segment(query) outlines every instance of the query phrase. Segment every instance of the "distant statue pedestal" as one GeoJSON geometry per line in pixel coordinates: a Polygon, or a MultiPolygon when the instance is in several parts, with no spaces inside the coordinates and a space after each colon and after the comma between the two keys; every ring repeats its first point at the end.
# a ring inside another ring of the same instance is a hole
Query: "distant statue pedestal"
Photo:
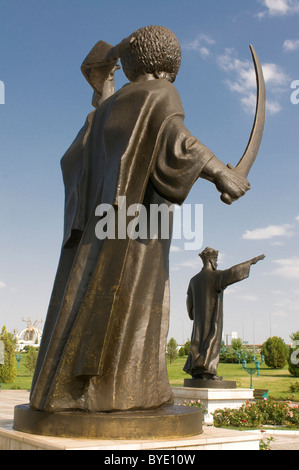
{"type": "Polygon", "coordinates": [[[222,389],[235,389],[236,387],[236,382],[234,381],[222,380],[209,380],[193,378],[187,378],[189,379],[184,379],[184,387],[201,388],[222,389]]]}
{"type": "Polygon", "coordinates": [[[14,407],[14,429],[26,433],[57,437],[74,438],[115,440],[119,439],[126,440],[141,440],[183,438],[202,434],[203,416],[202,410],[183,406],[175,405],[164,406],[158,409],[142,411],[98,412],[91,413],[78,411],[56,412],[48,412],[33,410],[27,405],[19,405],[14,407]]]}
{"type": "Polygon", "coordinates": [[[232,381],[218,380],[186,379],[185,378],[183,387],[172,387],[175,403],[179,403],[200,400],[205,410],[204,417],[204,425],[213,425],[213,414],[216,409],[222,409],[226,408],[237,409],[241,407],[246,401],[254,400],[253,389],[236,388],[236,382],[232,381]]]}

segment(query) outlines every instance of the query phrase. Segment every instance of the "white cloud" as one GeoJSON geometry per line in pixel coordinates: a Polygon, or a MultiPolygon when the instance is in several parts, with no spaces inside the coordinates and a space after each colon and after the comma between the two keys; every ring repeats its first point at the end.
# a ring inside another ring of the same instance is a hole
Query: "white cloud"
{"type": "MultiPolygon", "coordinates": [[[[237,58],[234,49],[226,49],[223,55],[218,56],[218,63],[221,68],[229,74],[234,76],[233,80],[230,79],[226,81],[227,85],[232,92],[238,93],[244,110],[252,114],[255,112],[256,102],[256,78],[254,68],[252,62],[248,60],[241,60],[237,58]]],[[[262,65],[265,82],[267,86],[267,96],[270,90],[273,90],[277,96],[277,93],[285,90],[285,86],[289,84],[289,78],[278,65],[271,63],[267,63],[262,65]]],[[[267,99],[267,111],[271,114],[277,114],[282,108],[276,100],[267,99]]]]}
{"type": "Polygon", "coordinates": [[[299,50],[299,39],[292,40],[288,39],[284,41],[283,48],[286,52],[290,52],[292,51],[299,50]]]}
{"type": "Polygon", "coordinates": [[[175,266],[171,266],[170,269],[172,271],[178,271],[181,269],[179,267],[175,266]]]}
{"type": "Polygon", "coordinates": [[[277,290],[272,290],[271,293],[276,295],[283,296],[281,295],[286,295],[286,292],[281,290],[279,290],[275,289],[277,290]]]}
{"type": "Polygon", "coordinates": [[[0,281],[0,289],[7,287],[6,286],[6,284],[4,282],[0,281]]]}
{"type": "Polygon", "coordinates": [[[292,300],[288,298],[284,298],[284,300],[274,304],[274,307],[276,307],[280,309],[285,309],[294,311],[298,311],[299,310],[299,306],[297,301],[292,300]]]}
{"type": "MultiPolygon", "coordinates": [[[[279,310],[272,313],[272,315],[276,317],[284,318],[288,316],[288,314],[283,310],[279,310]]],[[[275,325],[272,325],[272,329],[273,327],[275,325]]],[[[277,328],[277,326],[274,327],[277,328]]]]}
{"type": "MultiPolygon", "coordinates": [[[[181,268],[186,268],[197,269],[198,272],[202,269],[203,265],[201,258],[199,256],[195,256],[195,257],[191,259],[187,259],[172,266],[172,270],[176,271],[180,269],[181,268]]],[[[220,265],[224,264],[225,254],[219,253],[218,256],[218,266],[220,263],[220,265]]],[[[182,253],[184,251],[179,249],[182,253]]],[[[176,251],[178,251],[179,250],[175,250],[176,251]]]]}
{"type": "Polygon", "coordinates": [[[186,260],[176,265],[175,267],[182,267],[193,268],[198,267],[199,269],[200,270],[202,266],[201,261],[202,260],[198,259],[194,258],[195,259],[186,260]]]}
{"type": "Polygon", "coordinates": [[[283,246],[284,244],[284,242],[280,241],[275,240],[277,241],[272,241],[270,242],[272,246],[283,246]]]}
{"type": "Polygon", "coordinates": [[[225,292],[225,296],[227,297],[229,295],[233,295],[231,294],[236,295],[239,291],[239,287],[235,286],[228,286],[228,287],[225,292]]]}
{"type": "Polygon", "coordinates": [[[208,57],[210,55],[210,51],[209,49],[205,47],[201,47],[200,50],[201,55],[204,57],[208,57]]]}
{"type": "Polygon", "coordinates": [[[256,295],[252,294],[247,294],[242,295],[239,295],[238,297],[243,300],[250,301],[250,302],[253,301],[257,301],[258,299],[258,297],[256,295]]]}
{"type": "Polygon", "coordinates": [[[258,296],[249,292],[243,286],[233,285],[232,286],[228,286],[228,287],[225,292],[225,296],[233,294],[234,298],[237,298],[245,301],[254,302],[259,300],[258,296]]]}
{"type": "Polygon", "coordinates": [[[243,61],[239,60],[235,55],[235,51],[232,49],[226,49],[223,55],[218,56],[218,63],[221,69],[227,73],[233,75],[233,80],[229,79],[225,82],[230,90],[240,95],[241,102],[245,110],[250,112],[254,112],[256,103],[256,97],[255,90],[256,84],[255,73],[251,63],[249,60],[243,61]]]}
{"type": "Polygon", "coordinates": [[[203,58],[207,58],[210,54],[210,50],[208,46],[211,46],[216,43],[213,39],[208,36],[204,34],[200,34],[194,39],[196,40],[191,41],[188,43],[183,43],[182,45],[182,49],[186,50],[190,50],[198,52],[203,58]]]}
{"type": "Polygon", "coordinates": [[[280,105],[280,104],[275,101],[273,101],[267,100],[267,105],[266,103],[267,110],[271,115],[276,114],[282,109],[280,105]]]}
{"type": "Polygon", "coordinates": [[[267,64],[263,64],[262,69],[263,67],[263,73],[265,81],[268,84],[279,86],[284,86],[289,80],[289,78],[278,65],[271,63],[265,63],[267,64]]]}
{"type": "Polygon", "coordinates": [[[299,215],[294,218],[296,219],[294,220],[299,221],[299,215]]]}
{"type": "Polygon", "coordinates": [[[232,48],[226,48],[224,54],[219,56],[218,59],[218,63],[223,70],[228,71],[232,71],[246,69],[249,67],[250,62],[248,61],[242,61],[235,57],[234,57],[236,53],[234,49],[232,48]]]}
{"type": "Polygon", "coordinates": [[[299,259],[298,257],[294,257],[292,258],[275,260],[274,263],[278,265],[278,268],[273,273],[281,276],[285,278],[299,278],[299,259]]]}
{"type": "MultiPolygon", "coordinates": [[[[226,72],[229,78],[225,82],[229,89],[233,92],[239,95],[242,106],[245,111],[251,114],[255,114],[256,102],[256,76],[253,63],[251,59],[243,60],[239,59],[234,48],[225,48],[224,53],[218,56],[214,56],[219,67],[226,72]]],[[[280,112],[281,107],[277,99],[277,95],[282,92],[289,91],[290,78],[285,73],[281,67],[273,63],[264,63],[262,67],[267,90],[267,113],[272,115],[280,112]],[[271,93],[275,94],[275,99],[271,98],[271,93]]],[[[199,53],[204,58],[211,56],[211,51],[210,46],[216,42],[207,35],[199,34],[196,39],[188,43],[183,43],[182,48],[186,50],[191,50],[199,53]]]]}
{"type": "Polygon", "coordinates": [[[174,245],[171,245],[170,250],[170,252],[174,252],[172,253],[178,252],[182,252],[182,249],[174,245]]]}
{"type": "Polygon", "coordinates": [[[274,237],[290,237],[294,235],[294,233],[292,230],[293,226],[288,224],[281,225],[270,225],[264,228],[258,228],[250,231],[246,231],[242,236],[243,239],[257,240],[261,240],[270,239],[274,237]]]}
{"type": "Polygon", "coordinates": [[[219,253],[218,256],[218,265],[221,264],[221,265],[225,263],[225,261],[226,255],[223,253],[219,253]]]}
{"type": "Polygon", "coordinates": [[[267,9],[261,12],[256,15],[260,18],[267,16],[273,17],[276,16],[284,16],[291,15],[299,13],[299,4],[298,0],[260,0],[260,4],[261,2],[267,9]]]}

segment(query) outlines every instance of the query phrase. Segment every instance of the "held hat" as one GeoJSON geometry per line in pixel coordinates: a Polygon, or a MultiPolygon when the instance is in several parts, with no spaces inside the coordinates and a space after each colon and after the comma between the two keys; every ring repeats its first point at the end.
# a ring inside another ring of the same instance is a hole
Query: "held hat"
{"type": "Polygon", "coordinates": [[[98,41],[89,53],[83,62],[81,66],[81,70],[84,77],[94,90],[97,93],[101,96],[102,95],[104,83],[107,79],[109,75],[117,64],[118,59],[113,52],[115,48],[111,45],[103,41],[98,41]]]}

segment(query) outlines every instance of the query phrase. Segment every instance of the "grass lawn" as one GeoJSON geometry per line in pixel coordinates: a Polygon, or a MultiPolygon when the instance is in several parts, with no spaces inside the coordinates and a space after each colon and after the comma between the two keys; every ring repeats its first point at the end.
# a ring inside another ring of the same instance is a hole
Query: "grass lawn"
{"type": "MultiPolygon", "coordinates": [[[[26,353],[22,353],[22,358],[20,362],[19,363],[19,368],[17,368],[17,375],[16,380],[12,383],[1,383],[1,388],[4,389],[21,389],[30,390],[31,386],[32,378],[33,376],[29,372],[25,366],[25,363],[24,358],[26,357],[26,353]]],[[[18,367],[17,362],[16,360],[16,367],[18,367]]]]}
{"type": "MultiPolygon", "coordinates": [[[[299,392],[291,393],[289,390],[290,385],[299,382],[299,378],[293,377],[288,371],[287,365],[282,369],[272,369],[263,364],[260,370],[260,378],[255,373],[253,376],[253,387],[261,389],[269,389],[269,396],[276,399],[299,401],[299,392]]],[[[218,367],[218,375],[223,376],[223,379],[236,381],[237,387],[244,388],[250,388],[250,375],[242,369],[242,366],[238,364],[232,364],[220,363],[218,367]]],[[[32,380],[32,376],[25,367],[25,360],[26,354],[23,354],[23,357],[19,364],[17,371],[17,377],[14,383],[1,383],[2,389],[23,389],[30,390],[32,380]]],[[[191,377],[182,370],[185,363],[187,356],[177,358],[171,365],[167,362],[169,381],[172,386],[183,386],[185,378],[191,377]]]]}
{"type": "MultiPolygon", "coordinates": [[[[269,389],[269,397],[276,399],[299,401],[299,392],[291,393],[289,390],[290,385],[299,382],[299,377],[294,377],[289,373],[287,365],[282,369],[273,369],[269,368],[264,364],[261,365],[259,378],[255,373],[253,376],[253,388],[264,389],[269,389]]],[[[237,382],[237,387],[244,388],[250,388],[250,375],[242,369],[242,366],[238,364],[220,363],[217,370],[218,375],[223,376],[223,380],[233,380],[237,382]]],[[[179,357],[170,364],[167,361],[169,379],[171,386],[183,386],[185,377],[186,379],[191,377],[182,370],[185,363],[187,356],[183,357],[179,357]]],[[[249,363],[247,367],[251,367],[249,363]]]]}

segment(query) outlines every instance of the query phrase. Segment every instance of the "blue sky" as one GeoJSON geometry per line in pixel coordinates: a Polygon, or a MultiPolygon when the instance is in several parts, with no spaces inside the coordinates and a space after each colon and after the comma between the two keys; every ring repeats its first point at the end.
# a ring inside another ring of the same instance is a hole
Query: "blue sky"
{"type": "MultiPolygon", "coordinates": [[[[281,336],[289,343],[289,335],[299,329],[299,264],[298,241],[299,237],[298,136],[299,106],[291,103],[292,82],[299,79],[299,0],[185,0],[157,1],[111,0],[107,2],[92,0],[0,0],[0,81],[5,85],[5,104],[0,104],[0,221],[0,325],[5,324],[9,331],[25,328],[22,317],[31,317],[32,321],[45,318],[60,251],[63,222],[63,187],[60,169],[60,160],[90,112],[92,91],[80,72],[80,65],[94,44],[101,39],[115,45],[139,27],[154,24],[165,25],[175,32],[182,45],[183,61],[175,85],[179,92],[185,109],[187,127],[225,163],[236,164],[245,149],[252,125],[255,96],[255,84],[249,44],[253,44],[263,66],[267,90],[267,116],[264,136],[259,155],[249,175],[252,190],[231,206],[223,205],[214,186],[203,180],[197,180],[185,204],[203,204],[203,247],[211,246],[220,251],[219,269],[224,269],[262,253],[266,255],[265,260],[252,267],[250,278],[226,290],[224,301],[224,333],[238,332],[238,336],[250,342],[261,343],[271,334],[281,336]]],[[[189,279],[202,268],[198,252],[202,250],[185,251],[182,241],[174,240],[170,257],[171,293],[170,333],[180,344],[190,338],[192,326],[184,306],[189,279]]],[[[127,81],[120,71],[116,83],[117,89],[127,81]]]]}

